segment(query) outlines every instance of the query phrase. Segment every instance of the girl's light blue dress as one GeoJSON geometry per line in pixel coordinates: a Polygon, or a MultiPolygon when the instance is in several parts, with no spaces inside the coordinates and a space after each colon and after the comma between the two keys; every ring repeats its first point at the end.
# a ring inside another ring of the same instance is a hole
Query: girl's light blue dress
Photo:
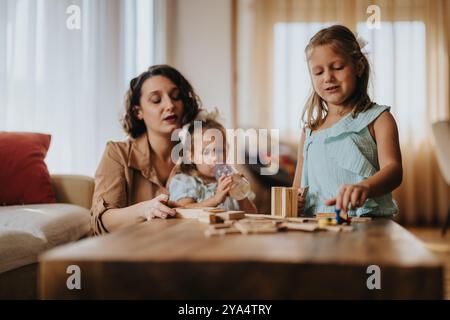
{"type": "MultiPolygon", "coordinates": [[[[177,201],[181,199],[188,198],[194,199],[197,203],[203,201],[212,197],[216,194],[218,184],[217,182],[206,184],[200,178],[182,173],[180,173],[173,176],[169,184],[168,190],[169,192],[169,201],[177,201]]],[[[218,207],[226,210],[240,210],[238,202],[232,197],[227,197],[223,203],[218,207]]]]}
{"type": "MultiPolygon", "coordinates": [[[[303,152],[304,160],[303,165],[301,187],[309,186],[304,212],[305,215],[313,215],[319,212],[334,212],[335,207],[323,205],[325,201],[336,196],[342,184],[356,184],[373,175],[379,170],[377,151],[377,146],[369,131],[368,126],[384,111],[389,111],[391,107],[374,104],[370,109],[353,118],[351,113],[329,128],[313,132],[307,128],[303,152]]],[[[390,193],[379,197],[368,199],[361,208],[349,212],[349,216],[391,216],[397,212],[398,208],[390,193]]]]}

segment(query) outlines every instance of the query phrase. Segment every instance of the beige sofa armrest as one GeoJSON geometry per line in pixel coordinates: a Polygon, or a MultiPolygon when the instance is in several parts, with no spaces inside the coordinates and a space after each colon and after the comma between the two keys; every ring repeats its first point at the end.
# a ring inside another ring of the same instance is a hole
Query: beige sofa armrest
{"type": "Polygon", "coordinates": [[[52,185],[58,203],[66,203],[78,205],[86,208],[90,210],[92,203],[92,198],[94,190],[94,179],[91,177],[79,175],[51,175],[52,185]]]}

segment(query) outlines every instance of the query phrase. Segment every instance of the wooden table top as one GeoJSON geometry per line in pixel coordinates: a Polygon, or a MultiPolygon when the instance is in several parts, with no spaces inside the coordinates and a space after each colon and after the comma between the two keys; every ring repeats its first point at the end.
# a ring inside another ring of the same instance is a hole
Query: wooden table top
{"type": "Polygon", "coordinates": [[[106,297],[195,298],[211,297],[222,298],[329,298],[341,293],[340,297],[359,298],[395,298],[399,297],[438,298],[442,296],[442,264],[417,238],[392,220],[381,219],[363,223],[354,223],[354,232],[312,232],[290,231],[271,234],[233,235],[205,237],[204,232],[208,225],[189,219],[179,219],[155,220],[157,219],[103,236],[91,238],[53,249],[40,256],[40,291],[43,298],[73,297],[96,298],[106,297]],[[145,279],[169,282],[173,287],[156,291],[126,289],[126,282],[115,292],[109,290],[105,274],[109,271],[114,274],[115,270],[125,270],[124,266],[133,271],[125,277],[130,281],[137,281],[139,272],[145,279]],[[66,292],[64,279],[68,277],[65,267],[69,264],[79,264],[84,273],[97,288],[93,291],[87,289],[83,292],[66,292]],[[239,274],[240,281],[257,281],[256,274],[262,279],[269,278],[276,282],[269,284],[272,289],[262,290],[259,285],[239,291],[225,285],[225,289],[218,290],[224,280],[218,281],[215,269],[230,275],[239,274]],[[368,276],[365,268],[374,264],[380,266],[385,290],[368,291],[365,282],[368,276]],[[210,283],[217,282],[215,287],[191,283],[192,275],[202,273],[210,283]],[[281,280],[285,287],[277,287],[278,279],[290,271],[292,281],[281,280]],[[347,293],[336,286],[355,282],[354,288],[347,293]],[[286,290],[290,283],[298,283],[293,290],[286,290]],[[314,283],[321,284],[323,290],[313,289],[314,283]],[[325,289],[327,283],[335,289],[325,289]],[[100,292],[97,286],[103,286],[104,290],[100,292]],[[165,273],[172,269],[171,275],[165,273]],[[355,272],[359,275],[352,279],[355,272]]]}

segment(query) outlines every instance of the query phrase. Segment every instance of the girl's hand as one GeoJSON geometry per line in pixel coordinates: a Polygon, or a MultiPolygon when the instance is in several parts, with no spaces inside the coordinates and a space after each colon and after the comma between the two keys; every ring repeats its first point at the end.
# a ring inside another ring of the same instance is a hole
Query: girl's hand
{"type": "Polygon", "coordinates": [[[223,203],[226,198],[229,194],[233,181],[232,176],[224,176],[224,175],[219,178],[218,183],[217,191],[215,196],[219,204],[223,203]]]}
{"type": "Polygon", "coordinates": [[[151,200],[140,202],[140,216],[146,219],[146,220],[150,220],[154,218],[162,218],[164,219],[170,216],[175,216],[176,212],[174,209],[172,209],[167,206],[168,202],[168,194],[161,194],[151,200]]]}
{"type": "Polygon", "coordinates": [[[335,205],[337,209],[341,210],[347,214],[348,208],[350,203],[351,205],[350,209],[353,210],[357,208],[362,206],[367,199],[370,191],[369,187],[359,184],[354,185],[342,185],[336,197],[325,201],[325,205],[332,206],[330,205],[335,205]]]}

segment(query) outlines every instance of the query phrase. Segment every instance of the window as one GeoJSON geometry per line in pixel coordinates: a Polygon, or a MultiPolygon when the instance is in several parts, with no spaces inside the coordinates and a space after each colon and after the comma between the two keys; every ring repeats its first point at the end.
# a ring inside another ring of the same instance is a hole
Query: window
{"type": "Polygon", "coordinates": [[[156,62],[163,59],[159,50],[165,47],[154,41],[162,41],[164,31],[158,27],[164,25],[163,18],[164,1],[158,0],[82,1],[34,1],[19,0],[15,1],[0,1],[0,39],[5,45],[0,45],[0,130],[45,132],[53,135],[46,161],[51,173],[82,174],[93,176],[108,140],[120,140],[125,138],[119,119],[123,112],[123,101],[130,79],[156,62]],[[69,28],[66,23],[72,14],[78,14],[80,19],[79,28],[69,28]],[[77,8],[77,13],[68,13],[70,5],[77,8]],[[153,18],[157,15],[158,23],[153,18]]]}
{"type": "MultiPolygon", "coordinates": [[[[381,28],[369,30],[364,21],[358,24],[357,33],[369,44],[362,50],[366,52],[372,69],[369,93],[375,102],[392,106],[392,110],[398,122],[417,123],[417,129],[426,134],[425,126],[426,122],[418,120],[425,118],[426,91],[425,24],[419,21],[398,21],[396,22],[381,22],[381,28]]],[[[274,85],[273,106],[273,127],[279,128],[282,134],[293,135],[297,137],[300,132],[300,116],[312,88],[306,61],[304,50],[309,40],[317,31],[334,23],[277,23],[274,28],[274,85]]],[[[400,128],[408,129],[409,125],[403,126],[399,125],[400,128]]]]}

